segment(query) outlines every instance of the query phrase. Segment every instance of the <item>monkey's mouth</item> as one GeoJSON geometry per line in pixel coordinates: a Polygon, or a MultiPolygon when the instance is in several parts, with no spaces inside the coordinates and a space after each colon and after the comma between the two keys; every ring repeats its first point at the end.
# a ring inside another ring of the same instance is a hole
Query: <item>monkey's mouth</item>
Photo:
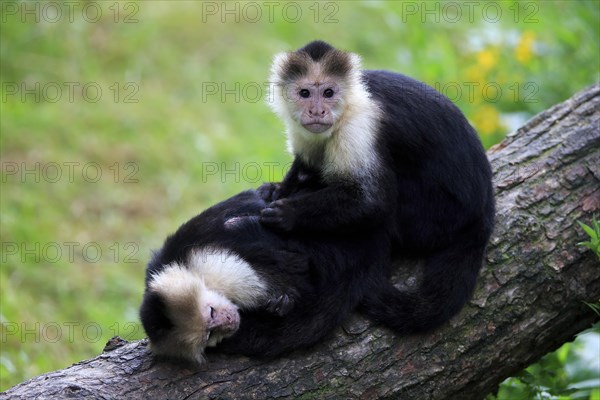
{"type": "Polygon", "coordinates": [[[325,131],[331,127],[333,125],[330,123],[324,123],[314,122],[316,123],[311,123],[303,124],[303,127],[309,131],[313,133],[321,133],[325,131]]]}

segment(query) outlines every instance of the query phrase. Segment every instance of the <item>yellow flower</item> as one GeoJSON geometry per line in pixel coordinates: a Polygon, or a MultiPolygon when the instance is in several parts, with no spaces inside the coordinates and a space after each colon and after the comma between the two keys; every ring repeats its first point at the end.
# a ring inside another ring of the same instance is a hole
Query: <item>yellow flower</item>
{"type": "Polygon", "coordinates": [[[472,82],[476,82],[482,84],[485,82],[485,75],[481,68],[480,68],[476,65],[472,65],[466,68],[466,75],[467,81],[472,82]]]}
{"type": "Polygon", "coordinates": [[[491,68],[497,64],[499,56],[497,49],[486,49],[477,53],[477,62],[483,69],[487,70],[491,68]]]}
{"type": "Polygon", "coordinates": [[[521,37],[515,49],[515,55],[518,61],[522,63],[526,63],[532,58],[533,54],[533,47],[535,39],[535,34],[530,31],[526,31],[521,37]]]}
{"type": "Polygon", "coordinates": [[[501,128],[500,114],[497,109],[488,105],[484,105],[475,112],[473,119],[473,123],[477,130],[481,135],[488,135],[492,134],[501,128]]]}

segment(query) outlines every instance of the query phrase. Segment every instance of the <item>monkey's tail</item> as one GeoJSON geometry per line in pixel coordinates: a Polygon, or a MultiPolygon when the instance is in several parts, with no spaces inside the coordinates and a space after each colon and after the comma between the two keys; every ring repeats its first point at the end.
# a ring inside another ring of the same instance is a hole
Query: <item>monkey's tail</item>
{"type": "Polygon", "coordinates": [[[394,287],[389,280],[381,280],[372,290],[368,292],[360,306],[362,312],[377,322],[399,333],[404,334],[423,332],[431,330],[443,324],[460,311],[472,295],[475,286],[478,273],[482,265],[485,245],[475,245],[464,242],[437,253],[425,260],[424,270],[418,289],[414,291],[402,291],[394,287]]]}

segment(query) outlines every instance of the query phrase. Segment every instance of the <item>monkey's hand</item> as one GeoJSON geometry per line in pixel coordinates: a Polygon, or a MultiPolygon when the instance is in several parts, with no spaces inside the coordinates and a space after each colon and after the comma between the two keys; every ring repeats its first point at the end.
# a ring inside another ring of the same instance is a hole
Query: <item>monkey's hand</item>
{"type": "Polygon", "coordinates": [[[260,220],[261,223],[275,230],[286,232],[290,232],[295,226],[295,214],[290,202],[284,199],[280,199],[271,203],[261,211],[260,220]]]}
{"type": "Polygon", "coordinates": [[[286,315],[293,309],[295,304],[295,300],[291,297],[286,294],[276,297],[270,298],[267,302],[265,306],[266,310],[270,313],[275,314],[281,317],[286,315]]]}
{"type": "Polygon", "coordinates": [[[280,183],[267,182],[263,184],[256,190],[259,196],[267,203],[271,203],[279,198],[280,183]]]}

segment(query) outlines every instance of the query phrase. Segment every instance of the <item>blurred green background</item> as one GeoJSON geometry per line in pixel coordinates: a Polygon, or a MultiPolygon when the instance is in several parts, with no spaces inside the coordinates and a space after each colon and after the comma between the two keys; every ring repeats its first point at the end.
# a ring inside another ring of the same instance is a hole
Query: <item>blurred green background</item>
{"type": "MultiPolygon", "coordinates": [[[[291,159],[286,151],[282,125],[266,106],[268,69],[274,53],[292,50],[317,37],[362,55],[365,67],[403,72],[436,87],[459,105],[478,130],[486,147],[494,145],[528,118],[599,80],[599,4],[595,1],[416,2],[412,1],[276,2],[124,1],[88,2],[35,2],[3,1],[1,5],[1,191],[1,327],[0,386],[3,390],[30,377],[99,354],[108,338],[117,334],[129,340],[145,337],[136,315],[143,289],[144,268],[151,252],[181,223],[213,203],[265,181],[280,179],[291,159]]],[[[596,366],[582,361],[588,347],[575,343],[554,358],[549,370],[565,370],[565,363],[581,363],[579,370],[571,368],[565,384],[587,378],[596,366]]],[[[598,389],[584,393],[583,397],[600,396],[598,389]]]]}

